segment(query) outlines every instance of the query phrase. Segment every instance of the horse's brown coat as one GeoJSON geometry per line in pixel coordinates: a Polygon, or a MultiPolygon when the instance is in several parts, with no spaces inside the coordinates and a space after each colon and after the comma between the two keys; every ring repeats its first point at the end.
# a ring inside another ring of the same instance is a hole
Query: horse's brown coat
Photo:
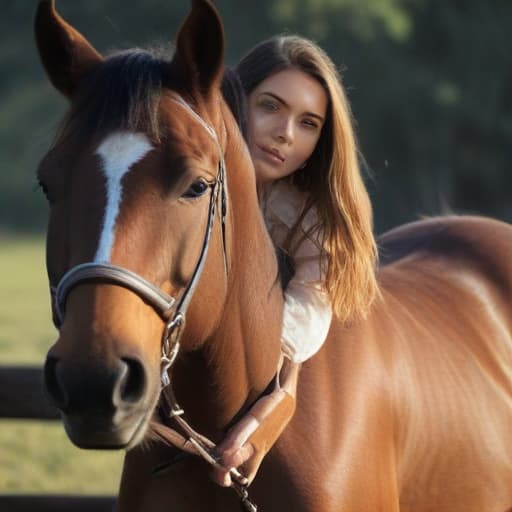
{"type": "MultiPolygon", "coordinates": [[[[382,265],[378,272],[382,296],[367,319],[346,327],[334,320],[325,346],[301,371],[296,416],[262,465],[250,492],[261,511],[360,512],[504,512],[512,507],[512,227],[502,222],[474,217],[433,218],[399,228],[380,238],[382,265]]],[[[169,68],[169,82],[158,107],[166,132],[160,145],[128,174],[112,261],[137,272],[171,293],[182,288],[189,277],[201,242],[207,201],[187,202],[178,198],[198,175],[215,176],[217,149],[202,127],[172,101],[173,90],[182,93],[219,134],[227,165],[229,197],[228,218],[228,275],[224,271],[220,228],[216,221],[207,266],[190,309],[174,379],[175,391],[193,425],[218,441],[237,412],[252,402],[269,382],[277,366],[282,303],[274,253],[260,215],[249,156],[218,89],[222,58],[222,33],[220,21],[208,2],[198,0],[180,33],[177,56],[169,68]]],[[[162,320],[133,293],[115,286],[91,283],[78,286],[69,296],[64,325],[50,354],[47,381],[62,406],[68,430],[79,445],[100,442],[104,431],[115,429],[132,434],[107,437],[117,447],[136,444],[140,439],[135,423],[143,433],[158,398],[162,320]],[[144,393],[136,403],[123,405],[129,413],[117,419],[108,385],[123,358],[141,360],[145,379],[144,393]],[[73,417],[85,423],[80,431],[73,417]]],[[[72,265],[90,259],[97,241],[103,185],[92,151],[105,132],[84,139],[77,130],[63,135],[39,171],[53,197],[48,235],[48,267],[53,282],[72,265]]],[[[127,452],[117,511],[240,510],[235,494],[212,484],[205,463],[187,457],[155,477],[151,471],[174,456],[175,450],[150,441],[127,452]]],[[[62,92],[72,95],[81,88],[84,69],[101,66],[103,61],[84,39],[55,15],[52,1],[41,1],[36,24],[37,41],[50,79],[62,92]],[[79,73],[70,72],[69,59],[62,62],[54,55],[70,55],[79,73]]]]}

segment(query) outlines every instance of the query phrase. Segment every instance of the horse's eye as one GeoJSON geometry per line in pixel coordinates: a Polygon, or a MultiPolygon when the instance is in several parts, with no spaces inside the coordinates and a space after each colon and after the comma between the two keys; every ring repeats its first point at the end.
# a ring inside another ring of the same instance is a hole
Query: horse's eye
{"type": "Polygon", "coordinates": [[[210,186],[207,182],[202,179],[197,179],[189,188],[183,195],[184,198],[196,198],[201,196],[206,193],[210,186]]]}

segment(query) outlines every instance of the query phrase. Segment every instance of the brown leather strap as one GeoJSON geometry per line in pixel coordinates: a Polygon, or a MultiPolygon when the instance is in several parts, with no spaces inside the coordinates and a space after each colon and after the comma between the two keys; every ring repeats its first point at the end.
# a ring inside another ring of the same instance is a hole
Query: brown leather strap
{"type": "MultiPolygon", "coordinates": [[[[156,424],[152,425],[156,433],[161,436],[164,441],[181,449],[182,446],[186,447],[185,451],[199,456],[211,465],[223,471],[227,470],[218,461],[214,451],[216,446],[214,442],[196,431],[186,420],[181,417],[182,412],[177,403],[172,392],[162,393],[160,404],[160,408],[164,425],[157,426],[156,424]],[[168,420],[173,420],[183,432],[186,435],[182,435],[167,425],[168,420]]],[[[230,471],[234,481],[243,486],[247,485],[247,480],[235,467],[230,471]]]]}
{"type": "Polygon", "coordinates": [[[65,302],[70,291],[75,285],[85,281],[104,281],[116,284],[129,289],[151,304],[158,312],[165,319],[175,303],[175,299],[141,276],[127,269],[108,263],[104,263],[88,262],[72,267],[62,278],[56,288],[51,291],[54,296],[54,304],[60,326],[64,319],[65,302]]]}

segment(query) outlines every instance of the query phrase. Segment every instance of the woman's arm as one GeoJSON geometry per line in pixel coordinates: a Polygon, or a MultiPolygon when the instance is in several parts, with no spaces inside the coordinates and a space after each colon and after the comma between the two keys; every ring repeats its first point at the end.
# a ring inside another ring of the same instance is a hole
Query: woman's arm
{"type": "Polygon", "coordinates": [[[313,356],[322,346],[327,336],[332,318],[332,307],[326,291],[316,287],[291,281],[285,294],[285,302],[283,314],[282,350],[285,355],[295,363],[301,363],[313,356]]]}
{"type": "Polygon", "coordinates": [[[299,363],[304,361],[314,355],[321,347],[327,336],[332,318],[332,308],[329,296],[324,285],[324,263],[319,246],[309,238],[304,238],[294,255],[295,274],[289,283],[285,291],[285,299],[283,315],[283,328],[282,333],[283,353],[294,362],[299,363]]]}

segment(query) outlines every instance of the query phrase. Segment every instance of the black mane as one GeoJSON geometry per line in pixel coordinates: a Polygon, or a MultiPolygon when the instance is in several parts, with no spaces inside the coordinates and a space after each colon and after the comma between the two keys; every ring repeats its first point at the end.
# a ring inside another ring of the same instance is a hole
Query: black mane
{"type": "Polygon", "coordinates": [[[159,105],[165,68],[169,66],[169,62],[158,56],[156,51],[133,49],[112,54],[99,66],[86,75],[80,84],[77,94],[73,99],[70,110],[62,125],[59,138],[68,134],[90,137],[96,133],[115,130],[143,131],[156,140],[160,139],[159,105]]]}
{"type": "MultiPolygon", "coordinates": [[[[156,141],[161,139],[161,126],[159,116],[159,104],[164,84],[172,79],[171,65],[169,60],[162,56],[169,53],[168,49],[145,50],[136,48],[113,53],[100,65],[83,78],[76,95],[58,133],[58,141],[70,135],[89,138],[95,134],[117,130],[142,131],[156,141]]],[[[246,108],[244,91],[235,71],[226,68],[222,86],[222,93],[234,115],[244,136],[246,135],[246,108]]]]}

